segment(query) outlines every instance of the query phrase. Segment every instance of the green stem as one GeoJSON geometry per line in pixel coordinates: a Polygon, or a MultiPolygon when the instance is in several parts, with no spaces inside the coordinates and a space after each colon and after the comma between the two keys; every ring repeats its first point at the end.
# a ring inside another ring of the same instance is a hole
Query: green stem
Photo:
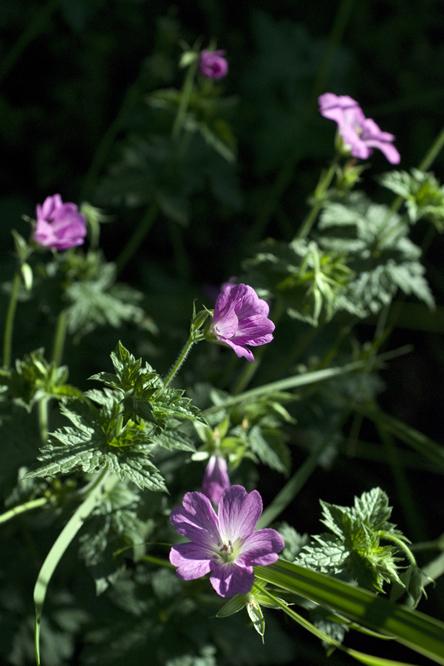
{"type": "Polygon", "coordinates": [[[196,340],[195,340],[191,334],[188,340],[175,363],[170,370],[167,376],[164,381],[164,388],[166,388],[178,371],[184,362],[191,348],[196,340]]]}
{"type": "Polygon", "coordinates": [[[417,552],[421,551],[434,550],[444,550],[444,534],[432,541],[428,541],[415,544],[412,543],[411,550],[417,552]]]}
{"type": "MultiPolygon", "coordinates": [[[[353,0],[342,0],[335,18],[324,57],[310,96],[310,100],[306,107],[304,122],[313,110],[315,103],[320,92],[322,92],[334,62],[334,54],[342,39],[350,16],[353,0]]],[[[296,165],[303,156],[297,143],[297,147],[282,166],[271,189],[270,195],[250,232],[248,241],[251,245],[261,238],[268,223],[276,208],[278,202],[292,179],[296,165]]]]}
{"type": "Polygon", "coordinates": [[[195,61],[189,66],[182,89],[179,106],[172,130],[172,139],[178,139],[180,135],[188,107],[193,88],[194,80],[199,60],[198,56],[195,61]]]}
{"type": "Polygon", "coordinates": [[[394,535],[381,530],[378,534],[380,538],[394,542],[405,554],[409,561],[410,561],[411,565],[417,567],[417,563],[415,558],[413,554],[407,545],[400,539],[394,535]]]}
{"type": "MultiPolygon", "coordinates": [[[[261,396],[275,392],[285,391],[290,389],[313,384],[344,374],[358,370],[363,370],[371,366],[376,362],[380,362],[393,358],[399,354],[399,350],[382,354],[378,356],[369,363],[369,359],[365,359],[345,364],[341,366],[319,370],[289,377],[255,388],[235,396],[232,396],[222,403],[205,409],[203,413],[204,415],[212,413],[216,411],[230,407],[241,402],[253,400],[261,396]]],[[[360,407],[354,404],[354,409],[359,411],[360,407]]]]}
{"type": "Polygon", "coordinates": [[[271,503],[263,513],[258,522],[257,527],[262,528],[266,527],[272,523],[290,504],[314,472],[319,464],[319,460],[326,448],[331,444],[334,433],[340,430],[348,417],[350,412],[347,410],[328,432],[319,445],[315,448],[293,476],[276,496],[271,503]]]}
{"type": "Polygon", "coordinates": [[[103,136],[95,153],[92,161],[83,183],[79,198],[81,200],[87,200],[92,196],[95,184],[98,178],[100,172],[109,154],[118,133],[121,129],[124,121],[130,110],[136,103],[140,96],[143,89],[143,79],[147,72],[146,64],[143,61],[141,69],[134,83],[128,88],[120,108],[114,120],[108,128],[103,136]]]}
{"type": "Polygon", "coordinates": [[[6,370],[10,367],[12,350],[12,340],[14,321],[21,279],[20,271],[17,270],[14,277],[5,326],[3,352],[3,366],[6,370]]]}
{"type": "Polygon", "coordinates": [[[311,106],[315,105],[320,94],[325,91],[325,86],[327,82],[331,69],[334,64],[334,58],[336,50],[340,44],[351,14],[354,0],[342,0],[340,5],[336,13],[335,20],[329,38],[326,50],[320,66],[311,97],[311,106]]]}
{"type": "Polygon", "coordinates": [[[55,336],[54,337],[53,349],[52,362],[56,368],[60,366],[62,360],[65,341],[66,336],[67,320],[67,309],[63,309],[59,314],[57,319],[55,336]]]}
{"type": "Polygon", "coordinates": [[[168,219],[168,228],[173,249],[173,255],[176,272],[180,280],[184,284],[190,284],[191,270],[187,253],[185,249],[183,235],[183,228],[175,221],[168,219]]]}
{"type": "Polygon", "coordinates": [[[42,506],[48,503],[49,499],[45,497],[42,498],[34,499],[17,506],[10,510],[0,515],[0,524],[6,522],[11,519],[20,514],[34,509],[38,507],[42,506]]]}
{"type": "Polygon", "coordinates": [[[10,70],[31,41],[35,38],[42,32],[52,13],[56,8],[60,0],[51,0],[36,13],[34,20],[30,23],[25,31],[21,35],[4,59],[0,67],[0,82],[6,77],[10,70]]]}
{"type": "Polygon", "coordinates": [[[128,242],[116,260],[116,266],[117,274],[120,274],[129,261],[131,260],[150,229],[156,218],[159,210],[157,201],[155,199],[148,207],[138,226],[130,238],[128,242]]]}
{"type": "Polygon", "coordinates": [[[416,541],[424,541],[426,536],[420,513],[414,500],[414,494],[408,480],[405,469],[403,459],[395,444],[393,437],[384,427],[377,424],[377,429],[383,442],[387,448],[388,456],[400,500],[400,504],[403,508],[406,521],[411,537],[416,541]]]}
{"type": "Polygon", "coordinates": [[[313,340],[315,336],[319,333],[322,327],[315,327],[310,325],[306,332],[280,363],[273,368],[264,378],[264,382],[266,383],[279,376],[281,372],[288,370],[291,365],[292,367],[313,340]]]}
{"type": "Polygon", "coordinates": [[[421,171],[426,171],[432,164],[443,147],[444,145],[444,127],[438,136],[435,140],[431,147],[428,151],[420,164],[418,168],[421,171]]]}
{"type": "Polygon", "coordinates": [[[315,197],[316,201],[308,215],[303,222],[299,231],[294,240],[298,240],[305,239],[309,233],[323,205],[325,194],[330,184],[335,172],[338,159],[338,156],[336,156],[327,172],[322,175],[315,192],[315,197]]]}
{"type": "MultiPolygon", "coordinates": [[[[36,660],[37,666],[41,666],[40,655],[40,627],[43,608],[47,590],[49,584],[56,567],[73,539],[85,521],[90,515],[98,503],[100,494],[109,475],[109,469],[105,468],[98,474],[96,485],[92,487],[88,495],[72,516],[61,532],[47,555],[38,575],[34,590],[34,598],[36,619],[35,624],[35,642],[36,660]]],[[[116,475],[115,480],[111,477],[111,483],[119,481],[116,475]]]]}
{"type": "Polygon", "coordinates": [[[38,410],[39,426],[41,441],[43,445],[46,445],[48,436],[48,398],[42,398],[38,404],[38,410]]]}
{"type": "MultiPolygon", "coordinates": [[[[418,167],[418,170],[423,172],[427,170],[432,164],[443,147],[444,145],[444,127],[435,140],[418,167]]],[[[385,221],[385,227],[387,226],[392,215],[398,211],[404,200],[404,196],[398,195],[394,200],[390,208],[390,210],[385,221]]],[[[397,232],[399,228],[405,224],[403,217],[399,223],[395,228],[385,232],[379,240],[380,245],[387,240],[390,235],[397,232]]]]}
{"type": "Polygon", "coordinates": [[[140,559],[147,562],[160,566],[174,569],[177,567],[175,567],[166,560],[153,556],[147,555],[143,555],[140,559]]]}

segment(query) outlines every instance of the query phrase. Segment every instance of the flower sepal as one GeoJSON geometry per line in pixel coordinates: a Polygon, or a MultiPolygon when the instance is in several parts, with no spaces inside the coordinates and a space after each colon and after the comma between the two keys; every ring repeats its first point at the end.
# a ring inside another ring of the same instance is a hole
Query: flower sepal
{"type": "Polygon", "coordinates": [[[192,338],[194,342],[200,341],[206,337],[205,332],[201,330],[206,321],[208,317],[213,317],[213,311],[205,308],[196,313],[195,304],[193,302],[193,313],[190,328],[190,333],[192,338]]]}

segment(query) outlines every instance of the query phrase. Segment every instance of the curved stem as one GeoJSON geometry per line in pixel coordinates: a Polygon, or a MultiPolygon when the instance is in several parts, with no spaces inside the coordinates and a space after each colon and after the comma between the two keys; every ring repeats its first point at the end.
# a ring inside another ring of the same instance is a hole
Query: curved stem
{"type": "Polygon", "coordinates": [[[13,284],[7,314],[5,326],[3,352],[3,366],[6,370],[10,367],[12,350],[12,338],[14,321],[21,279],[20,271],[18,269],[14,276],[13,284]]]}
{"type": "MultiPolygon", "coordinates": [[[[72,516],[59,535],[49,552],[42,566],[38,575],[34,590],[35,618],[35,642],[36,660],[37,666],[41,666],[40,653],[40,627],[43,608],[47,590],[49,584],[56,567],[73,539],[86,520],[90,515],[99,501],[103,487],[109,476],[109,472],[107,468],[103,468],[98,475],[96,485],[92,487],[88,495],[72,516]]],[[[115,481],[111,477],[111,485],[118,481],[118,477],[114,475],[115,481]]]]}
{"type": "Polygon", "coordinates": [[[29,511],[46,504],[50,501],[48,498],[44,497],[42,498],[34,499],[17,506],[10,510],[0,515],[0,524],[8,521],[9,520],[22,513],[29,511]]]}
{"type": "Polygon", "coordinates": [[[336,156],[327,172],[323,174],[315,191],[315,195],[316,201],[308,215],[303,222],[299,231],[294,240],[298,240],[305,239],[309,233],[321,209],[324,202],[324,197],[334,175],[338,158],[340,156],[336,156]]]}
{"type": "MultiPolygon", "coordinates": [[[[249,383],[260,366],[263,357],[267,349],[267,345],[262,345],[258,351],[257,351],[255,360],[253,363],[249,363],[244,369],[232,391],[232,395],[236,395],[242,392],[249,383]]],[[[270,317],[275,324],[277,324],[285,310],[281,302],[279,300],[275,306],[274,311],[270,317]]]]}
{"type": "Polygon", "coordinates": [[[172,138],[177,139],[180,135],[188,107],[193,88],[194,79],[199,60],[197,57],[196,60],[190,65],[183,84],[181,97],[177,113],[172,130],[172,138]]]}
{"type": "Polygon", "coordinates": [[[101,140],[95,153],[88,171],[85,177],[79,198],[81,200],[87,199],[92,196],[94,187],[102,168],[105,163],[118,133],[121,129],[126,116],[130,110],[136,103],[142,92],[143,88],[143,80],[147,71],[145,62],[142,62],[142,67],[135,81],[127,90],[121,106],[114,120],[105,132],[101,140]]]}
{"type": "Polygon", "coordinates": [[[52,13],[56,8],[60,0],[51,0],[36,13],[34,21],[30,23],[25,31],[21,35],[7,55],[4,57],[0,67],[0,82],[4,79],[29,44],[35,38],[42,32],[52,13]]]}
{"type": "Polygon", "coordinates": [[[350,410],[344,410],[341,416],[329,431],[320,443],[310,454],[296,472],[275,497],[263,513],[258,521],[257,528],[261,528],[268,527],[290,504],[317,468],[321,457],[325,450],[331,443],[335,433],[339,432],[350,414],[350,410]]]}
{"type": "Polygon", "coordinates": [[[421,162],[418,168],[421,171],[426,171],[432,164],[444,145],[444,127],[430,148],[421,162]]]}
{"type": "Polygon", "coordinates": [[[188,340],[175,363],[170,370],[167,376],[164,381],[164,388],[166,388],[178,371],[184,362],[189,352],[195,341],[191,335],[188,340]]]}
{"type": "Polygon", "coordinates": [[[127,243],[115,262],[117,274],[119,274],[133,257],[155,220],[158,213],[158,204],[155,199],[148,207],[144,215],[127,243]]]}
{"type": "Polygon", "coordinates": [[[378,534],[380,538],[394,542],[405,554],[408,559],[413,566],[417,566],[416,560],[413,554],[407,545],[400,539],[394,535],[381,530],[378,534]]]}

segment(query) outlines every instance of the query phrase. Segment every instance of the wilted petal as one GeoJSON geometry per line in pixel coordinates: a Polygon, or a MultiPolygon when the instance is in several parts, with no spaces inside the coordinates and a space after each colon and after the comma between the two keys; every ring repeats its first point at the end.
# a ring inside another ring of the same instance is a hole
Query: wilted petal
{"type": "Polygon", "coordinates": [[[171,513],[170,519],[172,524],[179,533],[204,548],[209,552],[216,545],[220,543],[219,527],[218,518],[214,511],[210,501],[206,496],[198,492],[185,493],[183,500],[183,507],[176,507],[171,513]]]}
{"type": "Polygon", "coordinates": [[[278,558],[278,554],[285,546],[284,540],[276,530],[269,528],[264,528],[254,532],[247,538],[242,547],[236,560],[240,564],[250,565],[254,566],[259,565],[265,566],[272,563],[276,562],[278,558]]]}
{"type": "Polygon", "coordinates": [[[251,566],[244,567],[234,563],[227,563],[216,568],[210,576],[210,581],[215,591],[222,597],[231,597],[237,594],[247,594],[252,588],[254,581],[254,572],[251,566]]]}
{"type": "Polygon", "coordinates": [[[207,556],[200,546],[193,543],[184,543],[172,546],[169,557],[171,564],[178,567],[176,574],[183,580],[193,580],[201,577],[207,574],[216,566],[207,556]]]}
{"type": "Polygon", "coordinates": [[[255,490],[248,494],[244,487],[238,485],[234,485],[224,491],[220,499],[218,509],[218,514],[220,530],[221,535],[224,541],[231,540],[232,543],[239,539],[246,539],[253,531],[262,512],[262,500],[260,494],[255,490]]]}

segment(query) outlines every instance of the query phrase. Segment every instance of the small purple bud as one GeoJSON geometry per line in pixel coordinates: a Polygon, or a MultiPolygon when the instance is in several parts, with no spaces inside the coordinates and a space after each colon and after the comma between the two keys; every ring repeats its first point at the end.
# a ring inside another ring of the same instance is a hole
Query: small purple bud
{"type": "Polygon", "coordinates": [[[202,483],[202,492],[207,497],[216,505],[219,503],[220,497],[224,489],[230,487],[230,482],[227,470],[227,464],[225,459],[218,455],[212,455],[210,458],[205,471],[202,483]]]}
{"type": "Polygon", "coordinates": [[[205,49],[201,51],[199,67],[201,72],[207,77],[216,80],[225,77],[228,72],[228,65],[227,60],[223,57],[225,54],[225,50],[209,51],[205,49]]]}

